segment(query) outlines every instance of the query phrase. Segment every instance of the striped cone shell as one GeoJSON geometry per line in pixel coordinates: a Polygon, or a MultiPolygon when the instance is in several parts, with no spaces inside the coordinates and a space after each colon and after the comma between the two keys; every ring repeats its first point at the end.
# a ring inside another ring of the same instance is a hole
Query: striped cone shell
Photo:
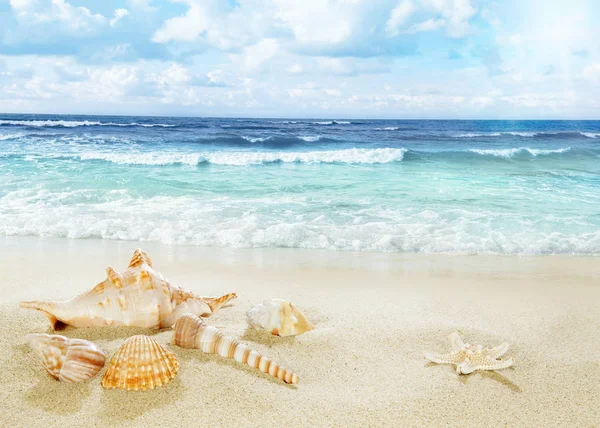
{"type": "Polygon", "coordinates": [[[143,390],[152,389],[167,383],[175,377],[179,369],[179,364],[174,354],[163,347],[150,337],[138,334],[127,339],[111,359],[106,372],[102,380],[102,386],[107,389],[143,390]]]}
{"type": "Polygon", "coordinates": [[[25,338],[33,350],[37,355],[45,369],[51,376],[60,381],[73,383],[84,381],[93,377],[101,370],[105,363],[105,354],[93,343],[85,340],[77,339],[70,339],[59,335],[37,334],[28,334],[25,338]]]}
{"type": "Polygon", "coordinates": [[[224,357],[233,359],[237,361],[258,369],[289,384],[297,384],[299,379],[296,374],[254,351],[250,350],[247,346],[230,337],[223,335],[217,328],[207,325],[197,316],[190,314],[186,314],[178,319],[175,325],[174,339],[174,343],[178,346],[185,348],[195,348],[207,353],[216,353],[224,357]]]}

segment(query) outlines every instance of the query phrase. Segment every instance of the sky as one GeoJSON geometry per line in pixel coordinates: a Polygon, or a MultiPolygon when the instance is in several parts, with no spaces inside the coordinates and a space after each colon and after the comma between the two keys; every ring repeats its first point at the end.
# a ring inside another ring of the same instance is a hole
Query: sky
{"type": "Polygon", "coordinates": [[[167,0],[0,0],[0,113],[45,113],[246,117],[506,119],[600,119],[600,2],[593,0],[167,0]]]}

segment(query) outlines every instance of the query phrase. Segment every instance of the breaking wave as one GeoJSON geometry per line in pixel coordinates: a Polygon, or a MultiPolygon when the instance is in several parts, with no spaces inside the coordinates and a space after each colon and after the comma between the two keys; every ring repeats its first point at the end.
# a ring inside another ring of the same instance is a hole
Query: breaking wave
{"type": "Polygon", "coordinates": [[[143,165],[170,165],[174,164],[195,165],[206,163],[218,165],[241,166],[257,165],[272,163],[306,163],[310,164],[327,163],[360,164],[380,164],[401,161],[407,149],[394,149],[390,148],[378,149],[355,149],[305,152],[250,152],[228,151],[193,153],[115,153],[93,152],[76,155],[80,160],[100,160],[120,164],[143,165]]]}
{"type": "Polygon", "coordinates": [[[148,124],[134,122],[130,123],[101,122],[97,121],[90,121],[86,120],[82,121],[62,120],[0,120],[0,126],[15,126],[38,127],[59,127],[68,128],[88,126],[104,126],[127,127],[146,127],[150,128],[155,127],[174,127],[177,125],[169,124],[162,124],[158,123],[148,124]]]}
{"type": "Polygon", "coordinates": [[[455,135],[455,138],[484,138],[497,137],[510,136],[528,138],[540,137],[557,139],[564,138],[576,138],[580,137],[591,138],[595,138],[600,137],[600,133],[588,132],[567,131],[545,132],[536,132],[514,131],[506,131],[504,132],[472,133],[464,133],[455,135]]]}
{"type": "Polygon", "coordinates": [[[518,147],[520,148],[498,149],[471,149],[470,151],[477,154],[482,155],[489,155],[497,157],[507,158],[511,158],[516,155],[526,153],[534,157],[539,156],[563,153],[569,152],[571,149],[570,147],[551,150],[537,149],[526,147],[518,147]]]}

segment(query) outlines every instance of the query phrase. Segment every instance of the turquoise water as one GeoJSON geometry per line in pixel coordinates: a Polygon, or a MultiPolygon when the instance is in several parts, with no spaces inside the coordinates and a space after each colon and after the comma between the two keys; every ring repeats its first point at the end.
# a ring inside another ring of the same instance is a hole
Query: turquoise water
{"type": "Polygon", "coordinates": [[[600,254],[600,122],[550,121],[376,121],[276,120],[56,116],[0,115],[0,235],[21,235],[154,241],[172,244],[238,247],[291,247],[342,250],[524,254],[600,254]]]}

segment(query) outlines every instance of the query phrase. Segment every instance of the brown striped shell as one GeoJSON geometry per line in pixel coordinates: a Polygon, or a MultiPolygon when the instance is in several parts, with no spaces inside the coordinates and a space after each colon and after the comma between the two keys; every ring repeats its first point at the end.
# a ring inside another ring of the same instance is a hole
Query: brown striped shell
{"type": "Polygon", "coordinates": [[[241,363],[246,364],[290,384],[297,384],[299,379],[297,374],[281,366],[275,362],[259,354],[258,352],[250,350],[247,346],[230,337],[224,335],[216,328],[205,324],[203,320],[196,316],[191,314],[186,314],[179,318],[175,325],[174,338],[173,340],[176,345],[185,348],[196,348],[206,353],[216,353],[224,357],[233,359],[241,363]]]}
{"type": "Polygon", "coordinates": [[[167,383],[175,377],[179,369],[179,364],[174,354],[166,349],[149,336],[137,335],[126,340],[121,347],[112,357],[102,380],[102,386],[107,389],[143,390],[152,389],[167,383]]]}
{"type": "Polygon", "coordinates": [[[37,356],[48,373],[57,380],[71,383],[84,381],[93,377],[101,370],[105,363],[105,354],[93,343],[85,340],[77,339],[70,339],[59,335],[37,334],[28,334],[25,338],[37,356]]]}

